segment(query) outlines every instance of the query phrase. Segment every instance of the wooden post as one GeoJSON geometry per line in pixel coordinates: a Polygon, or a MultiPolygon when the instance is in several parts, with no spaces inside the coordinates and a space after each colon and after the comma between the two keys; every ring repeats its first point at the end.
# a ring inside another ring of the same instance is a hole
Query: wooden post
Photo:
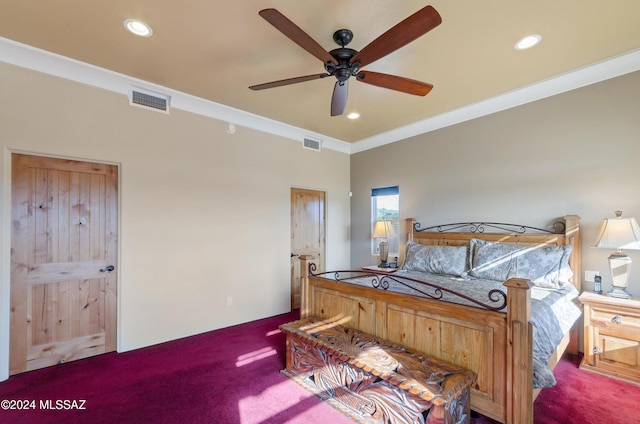
{"type": "Polygon", "coordinates": [[[413,241],[413,236],[414,224],[416,223],[416,219],[414,218],[405,218],[406,226],[407,241],[413,241]]]}
{"type": "Polygon", "coordinates": [[[565,232],[567,241],[572,247],[572,252],[570,265],[574,273],[572,280],[573,285],[581,292],[581,265],[580,261],[581,255],[581,244],[579,226],[580,217],[576,215],[567,215],[565,218],[565,232]]]}
{"type": "Polygon", "coordinates": [[[531,371],[533,367],[533,326],[531,322],[531,293],[530,289],[533,285],[529,280],[513,278],[508,280],[503,284],[507,287],[507,389],[508,394],[506,424],[533,424],[533,375],[531,371]]]}
{"type": "Polygon", "coordinates": [[[307,318],[310,314],[310,309],[311,305],[310,302],[309,277],[309,264],[315,260],[315,257],[311,255],[299,255],[300,263],[300,280],[301,291],[300,312],[300,318],[302,319],[307,318]]]}
{"type": "MultiPolygon", "coordinates": [[[[566,242],[572,246],[572,253],[569,264],[574,273],[571,279],[571,281],[578,291],[581,292],[581,248],[581,243],[579,225],[580,217],[577,215],[568,215],[564,217],[565,221],[566,242]]],[[[579,327],[577,323],[570,331],[570,339],[566,351],[572,354],[577,354],[579,347],[579,327]]]]}

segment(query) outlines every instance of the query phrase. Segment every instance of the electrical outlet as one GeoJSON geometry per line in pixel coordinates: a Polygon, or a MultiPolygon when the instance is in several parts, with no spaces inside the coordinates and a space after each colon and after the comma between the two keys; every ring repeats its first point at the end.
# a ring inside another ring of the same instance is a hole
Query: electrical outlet
{"type": "Polygon", "coordinates": [[[588,282],[594,282],[595,280],[595,276],[599,276],[600,275],[598,271],[585,271],[585,281],[588,282]]]}

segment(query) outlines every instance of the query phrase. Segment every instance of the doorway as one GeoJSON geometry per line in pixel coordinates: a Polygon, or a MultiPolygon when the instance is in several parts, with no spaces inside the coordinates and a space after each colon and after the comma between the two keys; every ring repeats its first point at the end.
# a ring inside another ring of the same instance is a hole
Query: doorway
{"type": "Polygon", "coordinates": [[[11,264],[10,375],[113,351],[116,347],[117,307],[117,246],[118,210],[117,204],[118,166],[18,154],[12,154],[12,200],[11,264]]]}
{"type": "Polygon", "coordinates": [[[307,189],[291,188],[291,211],[291,309],[300,308],[301,289],[300,280],[300,269],[298,255],[311,255],[315,257],[316,272],[323,272],[325,264],[325,192],[307,189]]]}

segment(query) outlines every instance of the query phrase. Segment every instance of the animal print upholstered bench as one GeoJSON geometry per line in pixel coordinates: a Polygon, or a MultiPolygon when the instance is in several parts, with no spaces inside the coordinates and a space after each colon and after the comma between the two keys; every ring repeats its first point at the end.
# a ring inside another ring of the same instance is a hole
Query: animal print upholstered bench
{"type": "Polygon", "coordinates": [[[470,423],[470,388],[476,376],[473,372],[419,353],[407,351],[404,347],[384,341],[334,322],[311,317],[281,325],[280,329],[286,334],[286,369],[281,372],[315,394],[355,421],[365,423],[431,423],[470,423]]]}

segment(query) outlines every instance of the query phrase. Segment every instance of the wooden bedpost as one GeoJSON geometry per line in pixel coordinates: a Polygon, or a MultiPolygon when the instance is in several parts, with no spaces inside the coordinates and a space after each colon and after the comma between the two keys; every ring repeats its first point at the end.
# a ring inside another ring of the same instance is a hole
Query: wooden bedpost
{"type": "Polygon", "coordinates": [[[564,217],[566,226],[565,231],[567,243],[572,246],[572,254],[570,260],[571,269],[575,272],[572,278],[572,284],[581,292],[581,265],[580,261],[581,255],[581,241],[579,227],[580,216],[574,215],[568,215],[564,217]]]}
{"type": "Polygon", "coordinates": [[[311,255],[299,255],[300,263],[300,280],[301,290],[300,313],[300,318],[302,319],[307,318],[310,314],[310,304],[309,277],[309,264],[315,260],[315,257],[311,255]]]}
{"type": "Polygon", "coordinates": [[[529,280],[513,278],[503,283],[507,288],[507,339],[508,343],[507,354],[507,375],[506,424],[533,424],[533,397],[531,389],[533,385],[533,325],[531,321],[531,289],[533,285],[529,280]]]}
{"type": "Polygon", "coordinates": [[[406,226],[407,241],[413,241],[413,236],[414,224],[416,223],[416,219],[414,218],[405,218],[406,226]]]}
{"type": "MultiPolygon", "coordinates": [[[[565,230],[566,242],[572,246],[572,253],[570,257],[569,265],[574,272],[571,281],[578,291],[581,292],[581,277],[582,273],[581,266],[581,240],[579,226],[580,217],[577,215],[568,215],[564,217],[565,221],[565,230]]],[[[572,354],[578,354],[579,345],[578,322],[570,331],[570,336],[566,351],[572,354]]]]}

